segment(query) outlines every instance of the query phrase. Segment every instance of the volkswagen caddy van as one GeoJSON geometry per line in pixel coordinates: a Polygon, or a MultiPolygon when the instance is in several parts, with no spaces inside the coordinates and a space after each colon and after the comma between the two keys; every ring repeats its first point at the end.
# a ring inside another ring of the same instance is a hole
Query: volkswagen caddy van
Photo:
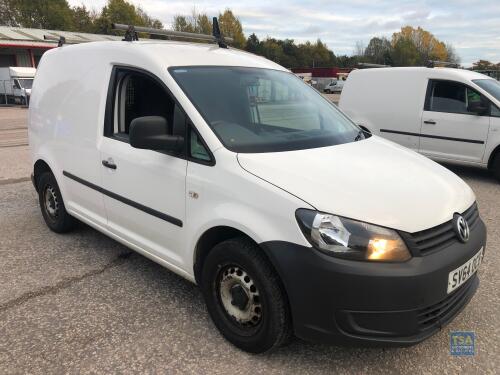
{"type": "Polygon", "coordinates": [[[44,53],[35,79],[29,112],[29,140],[33,161],[33,179],[45,223],[56,233],[69,232],[79,220],[200,286],[210,315],[222,335],[237,347],[257,354],[287,343],[294,335],[306,340],[329,343],[407,345],[420,342],[442,328],[464,308],[478,288],[477,271],[485,251],[486,232],[471,188],[455,174],[425,157],[383,138],[365,133],[323,96],[280,65],[249,53],[215,45],[165,41],[112,41],[63,46],[44,53]]]}
{"type": "Polygon", "coordinates": [[[496,178],[500,181],[500,82],[483,74],[462,69],[414,67],[384,68],[357,70],[350,73],[338,105],[354,122],[375,134],[412,149],[436,161],[480,167],[489,169],[496,178]]]}

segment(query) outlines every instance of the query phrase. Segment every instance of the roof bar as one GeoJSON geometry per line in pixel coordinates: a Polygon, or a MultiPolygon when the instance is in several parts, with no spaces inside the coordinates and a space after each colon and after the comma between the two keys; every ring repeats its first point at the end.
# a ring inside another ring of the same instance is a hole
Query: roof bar
{"type": "Polygon", "coordinates": [[[59,47],[60,47],[65,44],[74,44],[85,43],[89,41],[82,40],[68,39],[63,36],[57,37],[50,35],[44,35],[44,39],[51,42],[57,42],[59,47]]]}
{"type": "MultiPolygon", "coordinates": [[[[219,34],[211,35],[194,33],[175,31],[171,30],[159,29],[152,28],[139,26],[132,26],[134,31],[138,33],[147,33],[151,35],[159,35],[163,36],[180,38],[202,40],[220,43],[221,41],[231,43],[233,40],[233,38],[225,37],[221,37],[217,22],[215,22],[214,26],[216,25],[219,34]]],[[[131,29],[131,25],[119,24],[112,24],[112,28],[116,30],[120,30],[127,31],[131,29]]],[[[215,32],[215,26],[214,29],[215,32]]]]}
{"type": "Polygon", "coordinates": [[[372,63],[357,63],[358,67],[363,68],[379,68],[392,67],[389,65],[378,64],[372,63]]]}
{"type": "Polygon", "coordinates": [[[429,68],[433,68],[437,66],[447,66],[455,68],[457,68],[460,66],[456,63],[448,62],[445,61],[429,60],[427,64],[428,69],[429,68]]]}

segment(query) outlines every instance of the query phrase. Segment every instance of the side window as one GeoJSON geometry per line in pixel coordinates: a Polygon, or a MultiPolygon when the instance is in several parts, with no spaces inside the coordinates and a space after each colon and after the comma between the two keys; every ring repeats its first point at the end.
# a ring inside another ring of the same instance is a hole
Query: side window
{"type": "Polygon", "coordinates": [[[455,113],[460,114],[476,114],[471,108],[480,106],[487,102],[483,96],[476,91],[458,82],[442,81],[434,81],[432,84],[427,110],[439,112],[455,113]]]}
{"type": "Polygon", "coordinates": [[[467,113],[466,96],[466,86],[458,83],[443,81],[435,81],[432,86],[429,111],[456,113],[467,113]]]}
{"type": "Polygon", "coordinates": [[[14,80],[14,84],[13,85],[15,89],[21,89],[21,87],[19,82],[16,78],[16,80],[14,80]]]}
{"type": "Polygon", "coordinates": [[[189,154],[190,158],[197,159],[197,160],[209,162],[211,159],[210,155],[203,143],[197,134],[193,129],[190,129],[189,136],[189,154]]]}
{"type": "Polygon", "coordinates": [[[146,116],[159,116],[163,117],[167,120],[168,128],[168,132],[173,135],[185,135],[185,128],[186,120],[184,115],[170,95],[159,82],[147,75],[136,71],[124,69],[118,69],[115,75],[113,113],[111,124],[112,129],[108,129],[107,135],[117,138],[123,141],[128,141],[128,136],[131,122],[136,118],[146,116]]]}
{"type": "Polygon", "coordinates": [[[492,104],[491,107],[491,116],[494,117],[500,117],[500,109],[496,106],[492,104]]]}

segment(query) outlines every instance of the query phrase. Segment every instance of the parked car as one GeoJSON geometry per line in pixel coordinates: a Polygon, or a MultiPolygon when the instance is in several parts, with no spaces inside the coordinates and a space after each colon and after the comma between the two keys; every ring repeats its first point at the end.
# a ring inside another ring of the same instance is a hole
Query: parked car
{"type": "Polygon", "coordinates": [[[339,80],[333,80],[322,90],[326,93],[339,93],[342,91],[345,81],[346,80],[341,79],[339,80]]]}
{"type": "Polygon", "coordinates": [[[492,78],[484,75],[466,70],[446,68],[418,68],[391,68],[356,70],[350,74],[340,99],[339,105],[342,110],[359,125],[376,134],[419,152],[437,161],[464,164],[490,169],[499,180],[500,176],[500,83],[492,78]]]}
{"type": "Polygon", "coordinates": [[[34,84],[29,115],[29,140],[33,161],[33,178],[44,220],[55,233],[69,232],[79,220],[200,286],[210,315],[226,339],[241,349],[258,354],[286,343],[293,335],[312,341],[359,344],[410,345],[429,337],[454,318],[470,300],[478,287],[477,271],[485,250],[486,232],[471,188],[452,172],[415,152],[363,131],[320,94],[280,65],[246,52],[209,45],[162,41],[93,42],[56,48],[43,54],[34,84]]]}
{"type": "Polygon", "coordinates": [[[2,67],[0,70],[0,104],[20,104],[25,105],[29,104],[29,100],[34,77],[36,72],[36,68],[18,67],[2,67]]]}

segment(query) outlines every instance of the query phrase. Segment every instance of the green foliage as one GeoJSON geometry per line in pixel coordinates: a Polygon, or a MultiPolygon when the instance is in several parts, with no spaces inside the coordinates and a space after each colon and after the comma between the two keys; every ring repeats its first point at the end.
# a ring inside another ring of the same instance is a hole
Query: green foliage
{"type": "MultiPolygon", "coordinates": [[[[452,45],[443,43],[429,32],[419,27],[406,26],[392,35],[392,40],[382,37],[373,37],[365,48],[361,42],[356,43],[354,56],[337,56],[320,40],[296,44],[293,39],[281,40],[269,37],[261,41],[254,33],[245,39],[241,22],[229,8],[219,15],[219,23],[223,35],[234,38],[232,46],[263,56],[288,68],[311,67],[355,67],[360,62],[399,66],[425,65],[428,60],[440,60],[459,63],[460,60],[452,45]]],[[[109,0],[100,12],[89,11],[85,5],[70,7],[67,0],[0,0],[0,20],[4,25],[109,34],[117,33],[111,29],[112,23],[130,24],[162,29],[163,25],[158,19],[154,19],[141,9],[125,0],[109,0]]],[[[195,8],[190,16],[178,15],[173,18],[173,30],[186,32],[208,34],[212,33],[212,18],[203,13],[197,13],[195,8]]],[[[480,60],[475,65],[479,69],[488,69],[495,65],[489,62],[480,60]]]]}
{"type": "Polygon", "coordinates": [[[85,5],[78,6],[71,8],[66,0],[0,0],[0,17],[4,24],[12,26],[49,29],[111,34],[111,23],[121,23],[160,28],[164,28],[159,20],[152,18],[148,15],[140,8],[133,5],[124,0],[109,0],[107,4],[100,13],[89,11],[85,5]]]}
{"type": "Polygon", "coordinates": [[[71,30],[73,26],[72,10],[66,0],[40,0],[36,1],[30,0],[1,0],[0,5],[0,13],[2,17],[2,23],[12,26],[21,26],[29,28],[41,28],[50,29],[71,30]]]}
{"type": "Polygon", "coordinates": [[[296,45],[293,39],[280,40],[268,37],[261,42],[255,34],[251,34],[246,41],[246,51],[254,53],[263,56],[275,62],[288,68],[309,67],[329,67],[335,65],[336,58],[332,51],[328,49],[326,45],[318,39],[315,43],[308,42],[296,45]]]}
{"type": "Polygon", "coordinates": [[[238,18],[234,16],[233,12],[229,9],[225,9],[224,13],[220,14],[219,15],[218,19],[221,32],[224,36],[230,37],[234,39],[232,46],[242,49],[245,47],[246,41],[245,37],[243,32],[241,23],[238,18]]]}
{"type": "Polygon", "coordinates": [[[161,22],[148,16],[141,8],[137,8],[132,4],[124,0],[108,0],[107,5],[102,10],[99,16],[94,23],[96,32],[106,34],[112,34],[112,23],[118,23],[132,25],[151,27],[162,28],[161,22]]]}

